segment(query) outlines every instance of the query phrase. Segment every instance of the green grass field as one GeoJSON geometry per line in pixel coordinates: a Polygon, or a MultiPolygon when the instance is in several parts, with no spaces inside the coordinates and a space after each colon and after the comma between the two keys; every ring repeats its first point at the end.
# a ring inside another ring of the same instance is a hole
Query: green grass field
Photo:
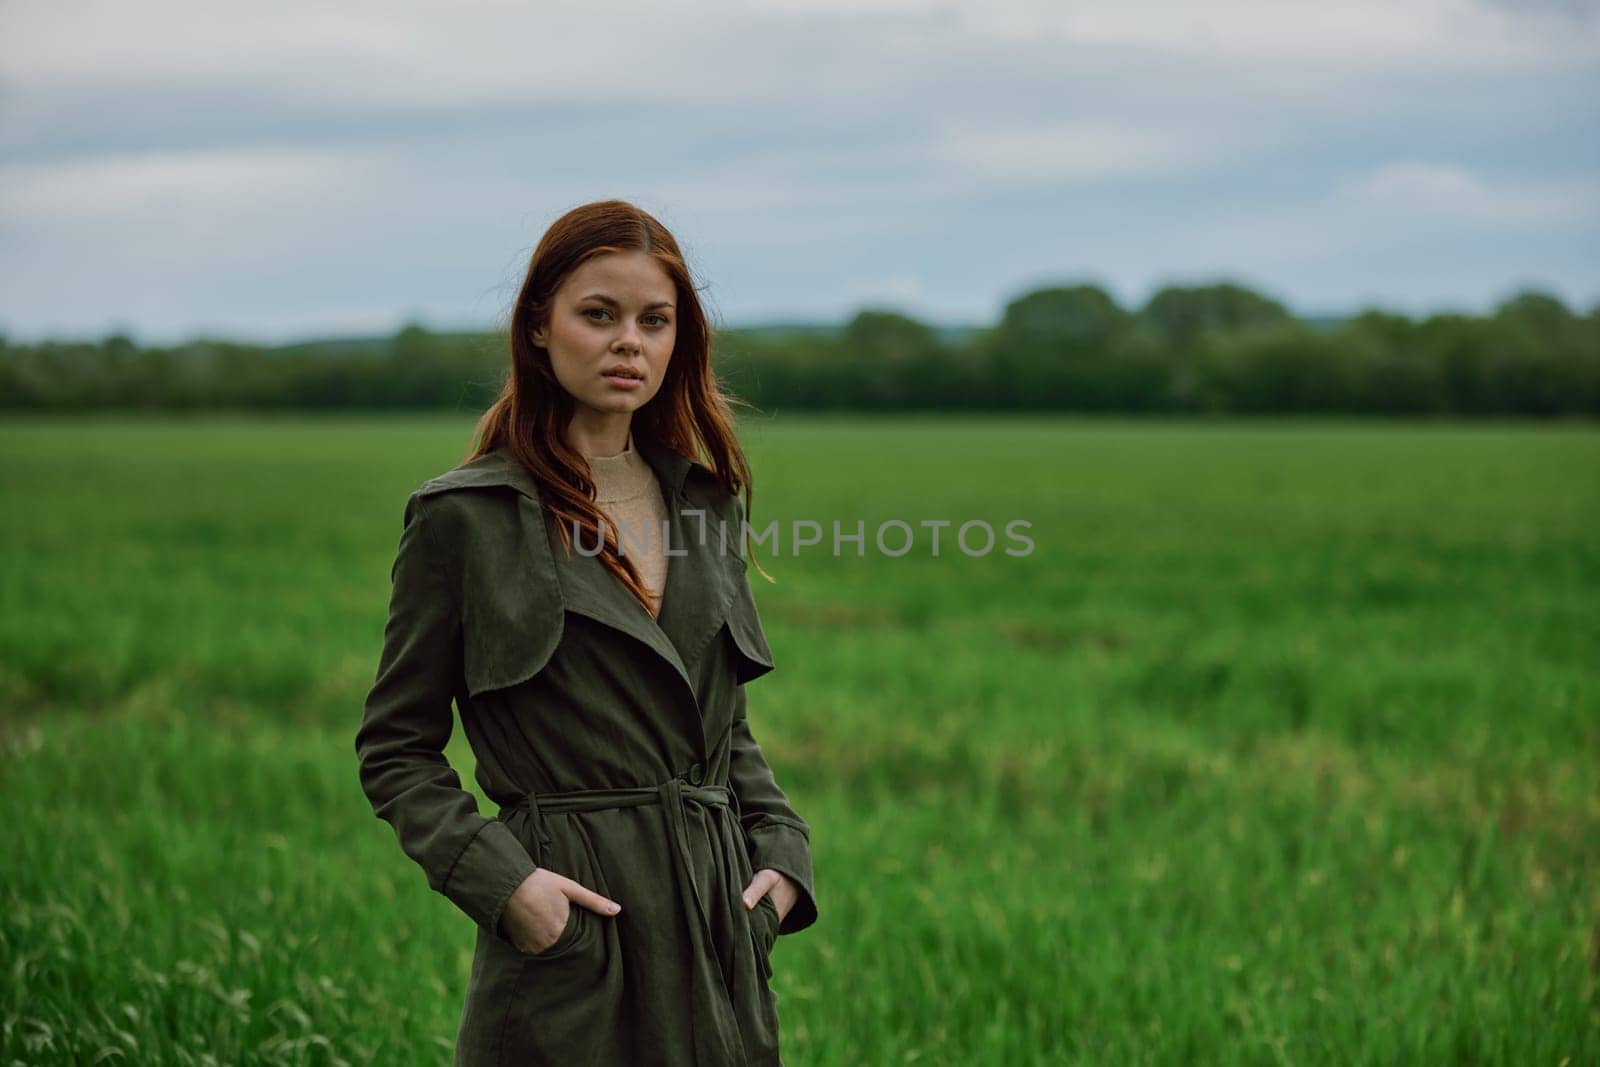
{"type": "MultiPolygon", "coordinates": [[[[820,922],[773,950],[787,1063],[803,1065],[1114,1063],[1600,1063],[1600,432],[1592,425],[929,419],[779,419],[742,428],[757,477],[753,519],[866,521],[865,559],[816,548],[759,557],[775,585],[751,573],[778,668],[749,690],[755,732],[814,837],[820,922]],[[966,557],[949,542],[893,559],[876,553],[869,531],[888,519],[1030,520],[1033,554],[966,557]]],[[[10,421],[0,423],[0,795],[6,857],[0,891],[0,1063],[446,1063],[467,976],[474,929],[404,855],[359,790],[352,738],[376,664],[405,496],[460,460],[473,424],[463,417],[10,421]]],[[[458,730],[449,755],[470,782],[471,757],[458,730]]]]}

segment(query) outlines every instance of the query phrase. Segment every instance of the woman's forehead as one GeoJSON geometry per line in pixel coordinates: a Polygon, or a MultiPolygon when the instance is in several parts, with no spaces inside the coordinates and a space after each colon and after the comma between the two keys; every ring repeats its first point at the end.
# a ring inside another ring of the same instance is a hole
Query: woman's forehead
{"type": "Polygon", "coordinates": [[[561,288],[571,299],[580,300],[593,296],[609,298],[613,301],[638,304],[672,303],[676,288],[666,270],[656,258],[644,252],[605,253],[591,258],[574,270],[561,288]]]}

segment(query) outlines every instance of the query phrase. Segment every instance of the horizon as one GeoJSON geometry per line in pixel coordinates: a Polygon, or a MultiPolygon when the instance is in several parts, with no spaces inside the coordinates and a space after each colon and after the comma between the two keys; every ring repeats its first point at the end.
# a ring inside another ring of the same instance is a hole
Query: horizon
{"type": "MultiPolygon", "coordinates": [[[[431,336],[486,336],[503,332],[496,324],[438,323],[414,317],[402,317],[391,327],[384,329],[288,334],[268,339],[239,332],[204,330],[173,336],[147,336],[133,329],[110,327],[96,333],[21,335],[12,332],[0,321],[0,339],[11,345],[36,346],[47,344],[97,344],[116,336],[129,339],[139,348],[175,348],[194,343],[219,342],[273,349],[324,344],[352,344],[387,341],[408,327],[420,326],[431,336]]],[[[942,322],[924,318],[905,310],[886,305],[863,305],[836,319],[775,318],[766,320],[717,323],[714,329],[731,332],[773,330],[825,331],[843,329],[855,315],[865,311],[886,311],[905,315],[940,333],[964,333],[988,328],[998,322],[1005,308],[998,309],[993,318],[985,321],[942,322]]],[[[1539,291],[1562,300],[1561,295],[1546,288],[1531,285],[1508,290],[1484,308],[1463,308],[1456,304],[1433,308],[1419,314],[1402,309],[1376,305],[1345,310],[1302,311],[1286,304],[1288,312],[1303,323],[1336,324],[1374,310],[1422,321],[1435,315],[1458,314],[1487,318],[1499,304],[1527,291],[1539,291]]],[[[1585,307],[1562,301],[1576,317],[1600,313],[1600,298],[1585,307]]],[[[1153,290],[1142,302],[1118,305],[1131,314],[1136,314],[1158,290],[1153,290]]]]}

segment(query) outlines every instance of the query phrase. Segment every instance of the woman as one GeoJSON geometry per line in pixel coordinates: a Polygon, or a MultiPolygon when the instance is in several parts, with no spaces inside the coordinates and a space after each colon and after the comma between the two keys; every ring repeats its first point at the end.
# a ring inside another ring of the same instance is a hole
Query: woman
{"type": "Polygon", "coordinates": [[[577,208],[554,223],[536,248],[510,323],[511,370],[502,394],[480,421],[477,448],[460,466],[421,485],[407,500],[379,669],[356,738],[363,790],[433,886],[477,923],[477,942],[457,1040],[456,1064],[778,1065],[778,1024],[768,956],[774,939],[816,922],[808,826],[778,786],[746,719],[745,684],[773,669],[740,549],[751,478],[710,367],[710,331],[676,241],[657,220],[629,204],[610,200],[577,208]],[[501,807],[495,819],[483,816],[444,757],[455,700],[485,794],[501,807]]]}

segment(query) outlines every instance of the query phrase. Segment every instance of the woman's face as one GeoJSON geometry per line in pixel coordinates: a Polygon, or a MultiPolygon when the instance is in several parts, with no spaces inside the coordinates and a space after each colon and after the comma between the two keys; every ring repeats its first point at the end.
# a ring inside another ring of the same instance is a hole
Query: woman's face
{"type": "Polygon", "coordinates": [[[642,251],[603,254],[586,261],[569,276],[555,293],[547,321],[533,331],[533,341],[548,351],[557,380],[577,402],[581,418],[589,408],[591,415],[631,415],[656,395],[662,385],[676,339],[676,293],[674,283],[658,261],[642,251]]]}

